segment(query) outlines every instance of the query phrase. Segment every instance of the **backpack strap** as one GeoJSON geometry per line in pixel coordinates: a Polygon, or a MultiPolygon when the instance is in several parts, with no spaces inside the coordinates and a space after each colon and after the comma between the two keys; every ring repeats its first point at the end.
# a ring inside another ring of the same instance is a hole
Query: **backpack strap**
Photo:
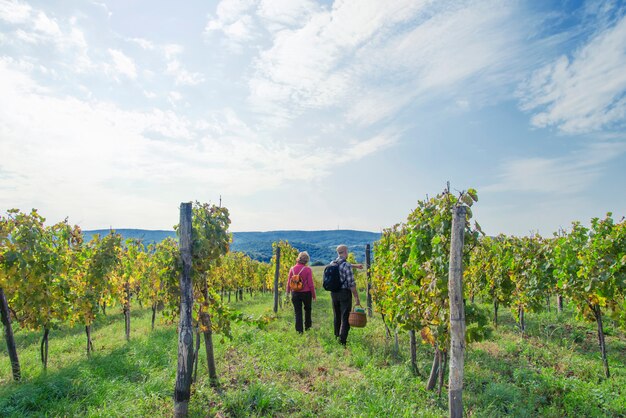
{"type": "Polygon", "coordinates": [[[335,259],[332,263],[338,266],[341,266],[342,264],[347,262],[347,260],[343,259],[341,259],[338,263],[335,259]]]}
{"type": "Polygon", "coordinates": [[[345,283],[343,276],[342,278],[341,269],[341,265],[347,262],[347,260],[346,259],[342,259],[337,263],[336,263],[339,272],[339,276],[342,288],[342,290],[345,283]]]}
{"type": "MultiPolygon", "coordinates": [[[[307,267],[308,266],[304,265],[301,270],[297,273],[301,278],[302,283],[303,287],[305,286],[305,282],[303,277],[301,275],[303,272],[307,267]]],[[[295,271],[295,267],[294,270],[294,274],[296,274],[295,271]]]]}

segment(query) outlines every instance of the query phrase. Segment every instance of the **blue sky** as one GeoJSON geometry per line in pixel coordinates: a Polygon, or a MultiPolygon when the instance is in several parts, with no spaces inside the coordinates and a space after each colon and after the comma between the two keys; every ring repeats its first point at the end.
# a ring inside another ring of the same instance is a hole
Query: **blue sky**
{"type": "Polygon", "coordinates": [[[178,222],[178,204],[185,200],[221,202],[230,209],[233,231],[292,229],[356,229],[377,231],[404,220],[418,200],[441,191],[449,180],[453,190],[476,188],[480,198],[473,214],[487,234],[525,234],[536,231],[548,235],[559,228],[612,211],[617,219],[626,214],[626,5],[619,1],[547,1],[473,0],[451,1],[294,0],[150,1],[0,1],[0,208],[37,209],[52,222],[67,218],[85,228],[123,228],[168,229],[178,222]]]}

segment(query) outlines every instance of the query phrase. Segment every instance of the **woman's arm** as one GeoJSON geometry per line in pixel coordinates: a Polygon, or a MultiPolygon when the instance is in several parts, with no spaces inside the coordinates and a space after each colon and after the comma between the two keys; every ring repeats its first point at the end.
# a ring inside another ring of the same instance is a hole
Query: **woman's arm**
{"type": "Polygon", "coordinates": [[[293,266],[289,271],[287,284],[286,287],[286,293],[289,294],[291,292],[290,287],[290,283],[293,273],[293,266]]]}
{"type": "Polygon", "coordinates": [[[309,266],[310,277],[309,275],[311,289],[312,295],[313,300],[316,300],[316,297],[315,284],[313,279],[313,275],[312,270],[309,266]]]}

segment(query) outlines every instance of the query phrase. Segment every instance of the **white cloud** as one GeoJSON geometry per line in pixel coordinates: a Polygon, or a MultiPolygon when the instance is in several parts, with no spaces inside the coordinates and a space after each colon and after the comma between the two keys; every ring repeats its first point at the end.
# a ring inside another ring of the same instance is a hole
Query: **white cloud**
{"type": "Polygon", "coordinates": [[[626,118],[626,15],[614,25],[596,34],[570,58],[564,55],[534,73],[531,79],[520,88],[521,106],[523,110],[535,112],[531,121],[533,125],[539,127],[556,126],[565,133],[583,133],[621,125],[626,118]]]}
{"type": "Polygon", "coordinates": [[[221,0],[217,7],[216,14],[218,18],[222,21],[227,22],[232,22],[237,20],[243,15],[249,12],[258,4],[258,0],[221,0]]]}
{"type": "Polygon", "coordinates": [[[298,28],[280,30],[274,35],[271,48],[261,51],[255,65],[256,71],[249,82],[251,103],[259,112],[273,115],[281,108],[285,117],[292,118],[312,109],[337,108],[344,111],[348,120],[364,125],[371,125],[418,101],[422,103],[434,97],[443,98],[462,94],[465,100],[469,94],[493,95],[496,88],[511,85],[517,75],[514,63],[521,60],[525,21],[517,5],[490,0],[478,0],[459,3],[448,2],[438,3],[409,0],[389,2],[347,0],[334,3],[332,9],[321,9],[311,13],[298,28]],[[461,87],[467,80],[473,80],[469,87],[461,87]]]}
{"type": "Polygon", "coordinates": [[[160,47],[165,57],[166,63],[166,74],[173,76],[176,86],[185,85],[189,86],[201,84],[205,81],[203,74],[196,72],[191,72],[184,68],[178,57],[183,53],[184,49],[181,45],[175,44],[167,44],[160,47]]]}
{"type": "Polygon", "coordinates": [[[176,85],[196,85],[202,83],[204,80],[203,74],[199,73],[195,72],[195,73],[190,72],[183,68],[179,60],[177,59],[171,59],[167,64],[166,73],[170,75],[174,76],[176,85]]]}
{"type": "Polygon", "coordinates": [[[216,16],[210,16],[205,27],[204,34],[208,36],[214,33],[219,33],[225,36],[226,40],[225,45],[233,51],[239,51],[242,44],[251,40],[257,37],[258,25],[253,17],[253,13],[255,13],[258,0],[223,0],[217,5],[216,16]]]}
{"type": "MultiPolygon", "coordinates": [[[[0,0],[0,19],[11,22],[19,26],[6,41],[19,48],[24,43],[32,45],[50,45],[60,52],[59,64],[74,72],[83,73],[97,67],[88,56],[88,46],[83,31],[76,26],[77,21],[76,17],[71,17],[64,21],[60,21],[47,15],[45,12],[19,2],[9,2],[0,0]]],[[[98,66],[103,69],[106,65],[98,66]]],[[[44,65],[49,66],[49,61],[44,65]]]]}
{"type": "Polygon", "coordinates": [[[4,0],[0,0],[0,19],[12,24],[23,23],[29,20],[31,13],[32,9],[29,5],[19,1],[4,0]]]}
{"type": "Polygon", "coordinates": [[[551,158],[538,157],[514,160],[501,164],[500,172],[497,183],[480,188],[486,192],[510,192],[514,191],[548,193],[565,194],[577,194],[586,190],[602,175],[604,164],[626,153],[626,142],[601,142],[590,145],[582,150],[565,157],[551,158]]]}
{"type": "Polygon", "coordinates": [[[309,19],[312,14],[319,11],[320,7],[315,2],[308,0],[261,0],[258,5],[258,16],[267,21],[268,29],[275,31],[283,29],[285,27],[293,27],[300,26],[309,19]]]}
{"type": "Polygon", "coordinates": [[[180,54],[184,51],[184,47],[178,44],[164,44],[162,48],[165,55],[166,59],[171,59],[180,54]]]}
{"type": "Polygon", "coordinates": [[[105,2],[92,1],[93,4],[99,7],[106,13],[107,17],[111,17],[113,13],[112,13],[108,7],[105,2]]]}
{"type": "Polygon", "coordinates": [[[47,36],[57,38],[62,36],[62,33],[57,23],[54,19],[49,18],[45,13],[39,12],[36,17],[34,21],[34,29],[39,32],[47,36]]]}
{"type": "Polygon", "coordinates": [[[10,11],[2,11],[2,5],[0,2],[0,18],[4,18],[13,19],[13,23],[19,24],[23,27],[16,30],[16,36],[20,39],[29,43],[46,43],[50,42],[55,44],[60,48],[66,43],[71,43],[72,39],[67,39],[61,30],[56,20],[49,17],[42,11],[34,10],[28,6],[27,10],[24,6],[18,6],[10,11]],[[16,10],[26,10],[28,12],[16,12],[16,10]]]}
{"type": "Polygon", "coordinates": [[[374,137],[364,140],[354,141],[353,144],[346,149],[345,154],[340,160],[344,159],[347,161],[359,159],[378,152],[396,143],[400,133],[388,131],[374,136],[374,137]]]}
{"type": "Polygon", "coordinates": [[[233,40],[241,43],[242,42],[247,41],[253,38],[253,28],[252,30],[253,22],[251,16],[244,16],[229,25],[225,25],[222,29],[226,36],[233,40]]]}
{"type": "Polygon", "coordinates": [[[16,38],[24,42],[31,44],[36,44],[40,42],[41,38],[40,36],[33,32],[28,32],[21,29],[17,29],[15,33],[16,38]]]}
{"type": "MultiPolygon", "coordinates": [[[[56,97],[19,68],[19,63],[0,59],[0,149],[0,171],[12,174],[10,178],[0,176],[0,205],[7,207],[26,205],[60,207],[55,201],[63,201],[63,208],[72,207],[72,216],[106,219],[123,216],[97,207],[104,198],[113,206],[133,205],[158,208],[169,202],[173,205],[210,190],[227,191],[233,195],[247,195],[275,188],[287,182],[315,180],[326,176],[335,165],[361,159],[391,144],[397,138],[392,134],[381,134],[343,148],[340,159],[335,158],[338,149],[330,148],[317,149],[316,143],[280,141],[265,136],[241,120],[233,110],[227,109],[200,120],[191,120],[173,111],[154,109],[143,111],[126,111],[113,104],[92,99],[85,101],[70,96],[56,97]]],[[[139,212],[123,217],[136,226],[163,227],[139,212]]],[[[173,100],[182,98],[175,92],[171,92],[173,100]]]]}
{"type": "Polygon", "coordinates": [[[108,51],[111,56],[113,60],[113,69],[119,74],[125,75],[129,78],[134,79],[137,77],[137,72],[135,64],[133,60],[121,51],[113,49],[108,49],[108,51]]]}
{"type": "Polygon", "coordinates": [[[168,95],[169,100],[173,103],[177,102],[181,100],[182,100],[182,96],[180,92],[176,91],[171,91],[168,95]]]}
{"type": "Polygon", "coordinates": [[[131,38],[130,41],[135,43],[145,50],[153,50],[156,48],[155,47],[154,43],[148,40],[141,38],[131,38]]]}

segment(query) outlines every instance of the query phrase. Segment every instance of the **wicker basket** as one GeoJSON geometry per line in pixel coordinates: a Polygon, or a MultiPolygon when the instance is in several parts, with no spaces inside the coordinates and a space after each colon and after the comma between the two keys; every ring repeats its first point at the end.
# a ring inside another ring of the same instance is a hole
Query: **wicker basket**
{"type": "Polygon", "coordinates": [[[362,312],[351,311],[349,315],[348,321],[350,326],[353,327],[359,327],[357,328],[365,327],[367,322],[367,317],[366,313],[362,312]]]}

